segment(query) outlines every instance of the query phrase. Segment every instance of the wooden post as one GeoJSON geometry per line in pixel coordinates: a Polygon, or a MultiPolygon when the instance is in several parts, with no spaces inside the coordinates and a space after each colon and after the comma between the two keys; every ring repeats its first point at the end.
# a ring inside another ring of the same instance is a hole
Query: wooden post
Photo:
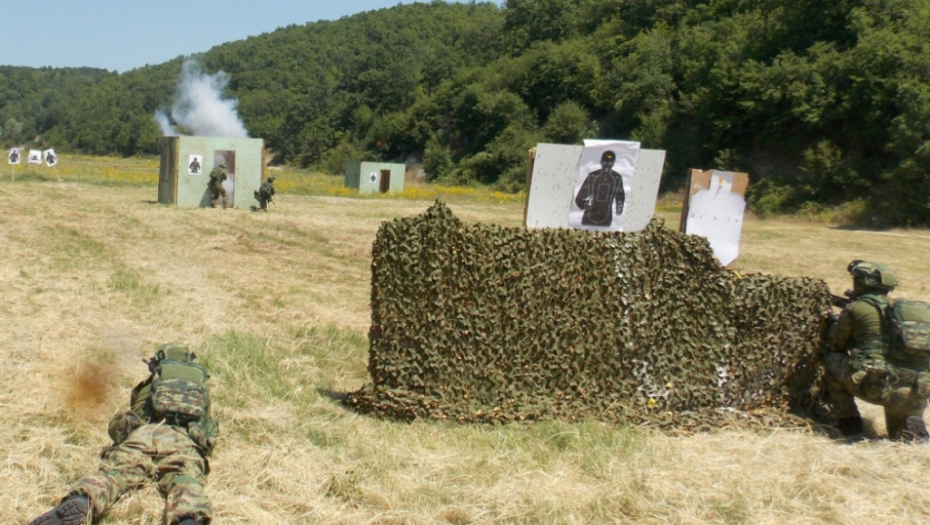
{"type": "Polygon", "coordinates": [[[525,199],[525,203],[523,217],[524,225],[526,225],[528,211],[528,207],[530,196],[530,192],[532,180],[532,176],[535,162],[536,148],[528,149],[525,183],[525,190],[526,194],[525,199]]]}
{"type": "Polygon", "coordinates": [[[692,177],[695,171],[699,171],[691,168],[688,172],[685,183],[684,200],[682,207],[679,226],[679,232],[686,233],[686,227],[691,198],[692,196],[692,177]]]}

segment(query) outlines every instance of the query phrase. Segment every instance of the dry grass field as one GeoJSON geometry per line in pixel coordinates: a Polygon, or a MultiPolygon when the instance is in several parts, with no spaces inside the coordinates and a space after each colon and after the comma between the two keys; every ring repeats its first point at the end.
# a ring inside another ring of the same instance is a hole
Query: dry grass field
{"type": "MultiPolygon", "coordinates": [[[[708,434],[670,436],[649,428],[617,428],[594,422],[519,424],[497,427],[421,421],[410,424],[372,419],[344,409],[337,399],[366,383],[370,245],[381,222],[416,215],[431,206],[436,191],[422,188],[402,199],[338,196],[339,178],[281,173],[278,197],[267,215],[232,209],[184,209],[156,204],[157,162],[64,158],[55,172],[23,170],[0,178],[0,485],[0,524],[23,524],[56,503],[70,484],[95,466],[97,454],[108,444],[106,421],[126,404],[130,388],[148,372],[141,360],[166,341],[189,341],[213,371],[212,394],[222,433],[207,487],[215,508],[215,524],[491,524],[498,523],[595,524],[809,524],[930,523],[930,448],[886,441],[879,410],[863,406],[872,439],[844,444],[800,427],[763,432],[723,430],[708,434]]],[[[922,230],[877,232],[851,231],[793,219],[758,221],[746,220],[737,271],[820,277],[838,294],[849,286],[844,266],[853,258],[875,259],[893,266],[902,283],[896,295],[930,300],[930,233],[922,230]]],[[[520,226],[523,210],[521,200],[477,191],[448,191],[441,196],[464,221],[520,226]]],[[[107,525],[160,524],[163,500],[151,485],[122,499],[101,521],[107,525]]],[[[668,227],[677,226],[677,212],[660,212],[668,227]]]]}

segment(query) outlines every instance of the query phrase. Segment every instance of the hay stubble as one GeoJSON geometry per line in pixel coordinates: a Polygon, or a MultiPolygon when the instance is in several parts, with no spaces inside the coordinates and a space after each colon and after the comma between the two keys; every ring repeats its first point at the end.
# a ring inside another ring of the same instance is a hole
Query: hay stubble
{"type": "MultiPolygon", "coordinates": [[[[4,299],[0,304],[0,409],[0,513],[3,523],[23,523],[53,504],[82,473],[95,467],[96,455],[107,443],[105,423],[126,401],[130,387],[146,373],[141,360],[163,341],[182,340],[197,346],[214,369],[213,390],[223,434],[208,485],[219,523],[806,523],[918,523],[930,521],[930,449],[874,440],[844,445],[798,428],[766,433],[728,432],[671,437],[647,428],[614,428],[594,423],[472,427],[432,422],[396,423],[361,417],[342,408],[337,399],[366,382],[370,244],[381,221],[420,213],[433,203],[426,200],[369,200],[281,194],[267,215],[234,210],[189,210],[152,204],[155,188],[27,181],[0,184],[0,278],[4,299]]],[[[822,277],[839,293],[848,285],[841,270],[854,257],[880,259],[899,271],[902,295],[930,300],[930,270],[926,265],[930,234],[904,230],[895,236],[836,230],[798,221],[747,221],[737,270],[822,277]]],[[[105,524],[160,524],[162,499],[152,487],[125,498],[108,514],[105,524]]],[[[519,225],[523,206],[462,201],[449,204],[462,220],[519,225]]],[[[872,434],[881,436],[880,412],[870,408],[872,434]]]]}

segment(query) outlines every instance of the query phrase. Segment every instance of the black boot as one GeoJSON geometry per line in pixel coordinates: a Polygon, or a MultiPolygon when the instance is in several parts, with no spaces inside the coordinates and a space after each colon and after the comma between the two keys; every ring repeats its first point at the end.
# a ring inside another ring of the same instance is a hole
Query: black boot
{"type": "Polygon", "coordinates": [[[863,432],[863,425],[861,417],[857,416],[852,416],[850,417],[841,418],[836,421],[836,427],[844,437],[855,437],[860,436],[863,432]]]}
{"type": "Polygon", "coordinates": [[[203,525],[202,522],[195,520],[191,518],[187,518],[177,523],[177,525],[203,525]]]}
{"type": "Polygon", "coordinates": [[[903,441],[908,441],[914,443],[930,441],[930,434],[922,417],[918,416],[910,416],[906,418],[904,426],[900,436],[903,441]]]}
{"type": "Polygon", "coordinates": [[[54,508],[30,522],[29,525],[82,525],[86,523],[89,512],[89,501],[85,496],[79,495],[75,495],[67,498],[54,508]]]}

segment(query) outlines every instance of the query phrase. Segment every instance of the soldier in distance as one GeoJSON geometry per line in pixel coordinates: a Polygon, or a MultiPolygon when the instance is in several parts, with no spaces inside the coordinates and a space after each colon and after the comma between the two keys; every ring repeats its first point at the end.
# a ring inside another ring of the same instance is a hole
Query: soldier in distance
{"type": "Polygon", "coordinates": [[[267,203],[272,202],[275,191],[273,184],[276,178],[270,177],[260,186],[259,190],[254,192],[255,199],[259,202],[259,207],[252,206],[250,211],[267,211],[267,203]]]}
{"type": "Polygon", "coordinates": [[[221,163],[214,168],[210,173],[208,186],[212,194],[211,207],[215,208],[218,201],[222,198],[222,204],[224,210],[227,206],[227,194],[225,189],[223,186],[223,182],[227,180],[226,169],[226,165],[221,163]]]}
{"type": "Polygon", "coordinates": [[[129,410],[114,416],[107,427],[114,444],[102,453],[99,470],[86,475],[73,485],[64,499],[54,508],[31,521],[29,525],[76,525],[91,524],[129,490],[140,488],[148,480],[154,481],[165,498],[164,521],[165,525],[208,525],[212,518],[212,508],[203,488],[209,468],[207,458],[213,450],[218,433],[218,424],[210,415],[209,398],[204,383],[209,376],[187,346],[179,343],[169,343],[160,348],[153,359],[146,361],[152,373],[132,390],[129,410]]]}
{"type": "Polygon", "coordinates": [[[930,391],[930,360],[927,356],[900,350],[899,345],[893,344],[889,312],[894,303],[887,295],[899,284],[896,275],[885,265],[855,259],[847,268],[853,279],[852,299],[835,320],[829,333],[829,350],[823,356],[825,386],[831,402],[831,410],[837,428],[847,437],[860,435],[864,427],[854,398],[884,407],[887,431],[890,438],[925,442],[930,438],[923,417],[930,391]]]}

